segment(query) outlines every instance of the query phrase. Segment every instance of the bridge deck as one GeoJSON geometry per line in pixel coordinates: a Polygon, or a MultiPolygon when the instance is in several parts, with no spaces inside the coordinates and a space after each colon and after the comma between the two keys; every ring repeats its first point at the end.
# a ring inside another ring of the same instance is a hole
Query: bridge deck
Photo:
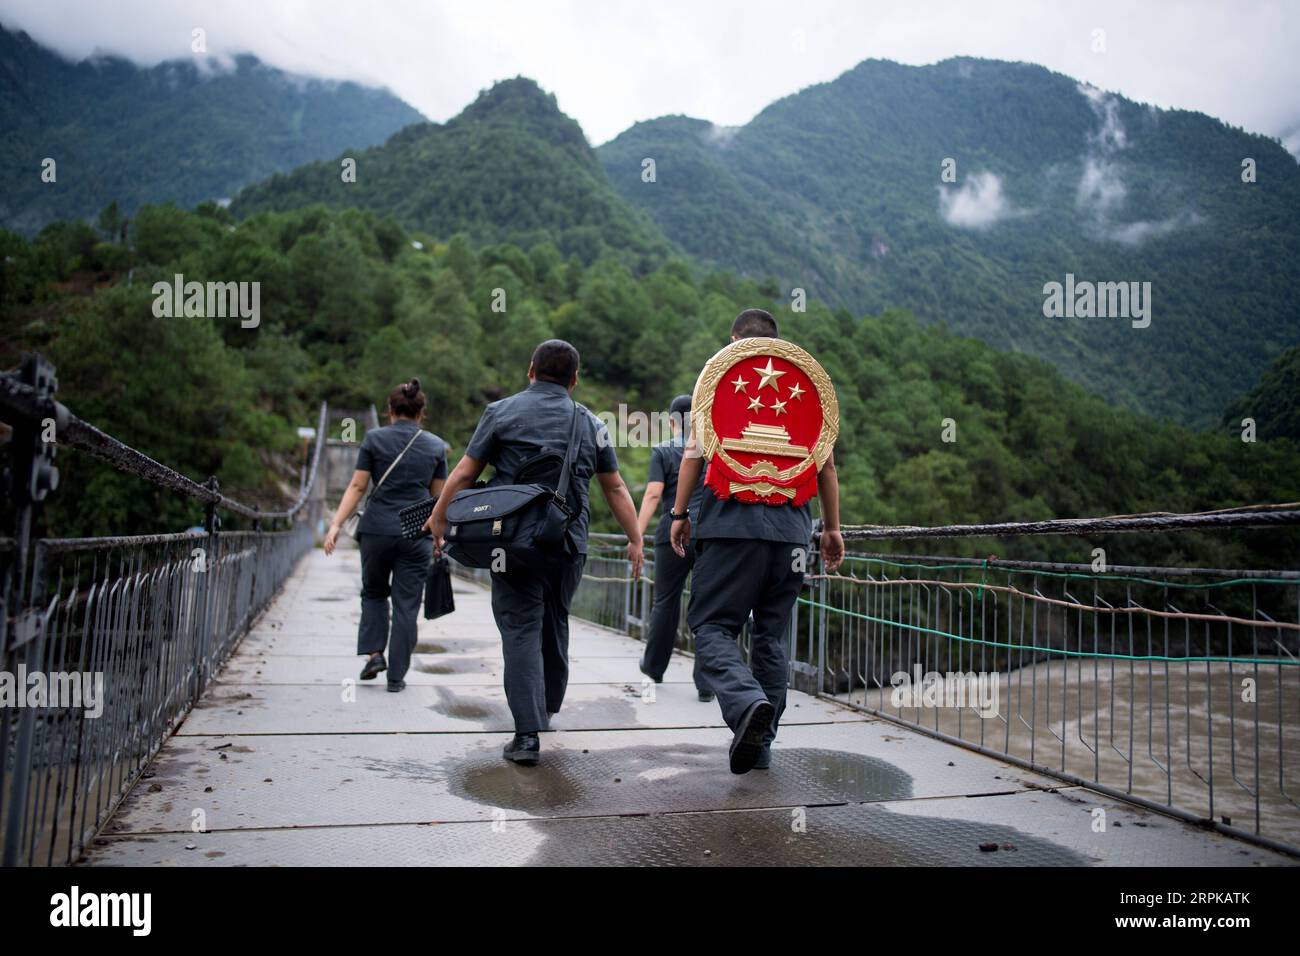
{"type": "Polygon", "coordinates": [[[1253,865],[1293,860],[943,743],[807,695],[792,693],[770,770],[734,777],[726,767],[728,735],[715,705],[696,701],[687,658],[675,658],[653,701],[642,700],[638,641],[574,619],[570,692],[537,768],[514,767],[499,757],[511,723],[501,687],[502,660],[485,590],[458,581],[456,614],[421,626],[421,640],[405,693],[387,694],[382,681],[344,686],[360,669],[354,652],[359,566],[355,550],[326,557],[311,553],[119,810],[83,861],[91,865],[548,864],[1253,865]],[[1092,810],[1106,808],[1107,830],[1094,833],[1092,810]]]}

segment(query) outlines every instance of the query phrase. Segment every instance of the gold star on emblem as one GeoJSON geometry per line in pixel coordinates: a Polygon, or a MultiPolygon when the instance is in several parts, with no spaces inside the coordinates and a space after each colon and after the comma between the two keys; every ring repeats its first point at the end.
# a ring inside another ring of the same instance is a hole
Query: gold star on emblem
{"type": "Polygon", "coordinates": [[[766,407],[762,404],[760,396],[755,396],[750,402],[748,408],[752,411],[759,411],[766,407]]]}
{"type": "Polygon", "coordinates": [[[801,401],[802,394],[804,394],[804,390],[796,383],[791,388],[790,399],[801,401]]]}
{"type": "Polygon", "coordinates": [[[747,391],[747,381],[744,379],[743,374],[738,376],[738,378],[730,383],[735,386],[735,392],[747,391]]]}
{"type": "Polygon", "coordinates": [[[766,368],[755,367],[752,370],[756,372],[762,377],[758,387],[770,386],[779,393],[778,382],[779,377],[787,373],[775,370],[771,358],[769,358],[766,368]]]}
{"type": "Polygon", "coordinates": [[[770,406],[775,412],[778,415],[786,413],[786,401],[776,401],[770,406]]]}

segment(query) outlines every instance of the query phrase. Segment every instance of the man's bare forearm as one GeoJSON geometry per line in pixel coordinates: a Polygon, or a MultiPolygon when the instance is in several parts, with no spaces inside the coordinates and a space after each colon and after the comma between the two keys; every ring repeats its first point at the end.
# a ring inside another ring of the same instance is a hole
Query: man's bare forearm
{"type": "Polygon", "coordinates": [[[484,468],[484,464],[465,456],[459,461],[446,480],[431,515],[430,522],[435,518],[441,521],[445,519],[446,511],[452,500],[459,492],[472,486],[484,468]]]}
{"type": "Polygon", "coordinates": [[[647,486],[638,515],[638,526],[641,534],[644,538],[650,523],[662,500],[663,482],[651,482],[647,486]]]}
{"type": "Polygon", "coordinates": [[[820,502],[823,526],[827,531],[840,531],[840,508],[838,478],[833,459],[829,459],[818,477],[818,494],[820,502]]]}
{"type": "Polygon", "coordinates": [[[643,536],[639,526],[637,512],[631,494],[621,476],[614,472],[614,479],[606,479],[602,477],[601,484],[603,494],[612,513],[631,542],[640,542],[643,536]]]}
{"type": "Polygon", "coordinates": [[[684,457],[680,466],[676,495],[673,510],[676,514],[685,514],[688,510],[691,497],[698,482],[703,469],[703,459],[698,457],[684,457]]]}

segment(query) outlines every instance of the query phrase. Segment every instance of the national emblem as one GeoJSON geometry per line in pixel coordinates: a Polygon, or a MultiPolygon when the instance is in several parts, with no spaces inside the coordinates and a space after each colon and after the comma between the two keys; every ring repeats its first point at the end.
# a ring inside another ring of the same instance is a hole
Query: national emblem
{"type": "Polygon", "coordinates": [[[692,417],[693,431],[703,457],[709,462],[706,483],[717,497],[751,503],[803,505],[817,493],[817,474],[830,456],[838,433],[840,412],[832,383],[820,364],[802,348],[783,339],[752,337],[735,341],[716,353],[705,365],[694,388],[692,417]],[[769,404],[760,401],[763,388],[772,388],[777,394],[769,404]]]}

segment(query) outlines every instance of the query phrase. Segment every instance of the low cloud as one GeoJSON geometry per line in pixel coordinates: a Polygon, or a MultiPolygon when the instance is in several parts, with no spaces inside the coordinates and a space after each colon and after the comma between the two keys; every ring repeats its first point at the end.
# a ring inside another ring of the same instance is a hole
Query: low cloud
{"type": "Polygon", "coordinates": [[[1081,94],[1085,96],[1100,122],[1100,127],[1088,137],[1102,152],[1107,153],[1123,149],[1127,144],[1126,134],[1118,115],[1118,102],[1115,97],[1091,85],[1080,83],[1077,88],[1081,94]]]}
{"type": "Polygon", "coordinates": [[[1288,150],[1297,160],[1300,160],[1300,121],[1297,121],[1295,124],[1283,130],[1280,135],[1280,139],[1284,148],[1288,150]]]}
{"type": "Polygon", "coordinates": [[[1081,210],[1092,213],[1099,218],[1103,218],[1122,205],[1127,193],[1117,164],[1110,160],[1094,156],[1086,156],[1084,162],[1084,168],[1076,192],[1076,204],[1081,210]]]}
{"type": "Polygon", "coordinates": [[[991,172],[985,171],[970,176],[959,187],[939,188],[939,212],[944,221],[952,226],[968,229],[986,229],[1012,214],[1013,210],[1002,189],[1001,179],[991,172]]]}
{"type": "Polygon", "coordinates": [[[1197,213],[1184,211],[1162,220],[1154,221],[1137,221],[1120,225],[1108,225],[1104,231],[1105,238],[1125,245],[1136,246],[1150,239],[1160,238],[1179,229],[1195,225],[1203,220],[1197,213]]]}
{"type": "Polygon", "coordinates": [[[1088,136],[1088,150],[1083,159],[1083,171],[1076,190],[1076,207],[1101,223],[1122,206],[1127,192],[1116,155],[1127,146],[1127,137],[1118,114],[1118,101],[1095,87],[1081,83],[1076,88],[1087,100],[1098,121],[1098,128],[1088,136]]]}
{"type": "Polygon", "coordinates": [[[723,126],[712,124],[701,134],[708,144],[722,148],[729,146],[741,127],[737,126],[723,126]]]}
{"type": "Polygon", "coordinates": [[[1193,210],[1185,210],[1161,220],[1116,221],[1126,202],[1129,191],[1123,180],[1123,165],[1118,155],[1128,146],[1127,135],[1119,116],[1119,103],[1115,97],[1087,84],[1079,83],[1076,88],[1087,100],[1098,121],[1097,129],[1088,136],[1088,150],[1082,158],[1082,171],[1076,190],[1076,206],[1084,217],[1083,228],[1097,238],[1130,246],[1137,246],[1149,240],[1161,238],[1179,229],[1199,224],[1203,218],[1193,210]]]}

